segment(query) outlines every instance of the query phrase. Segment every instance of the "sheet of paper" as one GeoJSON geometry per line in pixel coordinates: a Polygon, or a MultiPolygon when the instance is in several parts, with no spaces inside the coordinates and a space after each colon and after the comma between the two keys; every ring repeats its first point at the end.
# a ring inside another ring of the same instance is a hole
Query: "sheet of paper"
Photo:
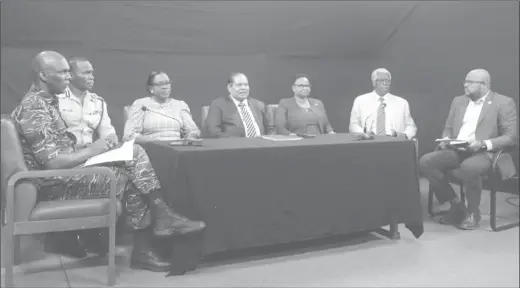
{"type": "Polygon", "coordinates": [[[95,156],[87,160],[84,166],[86,167],[104,163],[107,163],[121,161],[129,161],[133,159],[133,146],[135,139],[126,142],[120,147],[116,149],[111,150],[95,156]]]}

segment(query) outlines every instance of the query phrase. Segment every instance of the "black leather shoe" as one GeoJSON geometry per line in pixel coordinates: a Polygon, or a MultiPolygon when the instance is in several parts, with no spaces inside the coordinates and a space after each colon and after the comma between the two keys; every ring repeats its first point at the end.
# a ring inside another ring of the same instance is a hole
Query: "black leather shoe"
{"type": "Polygon", "coordinates": [[[47,253],[55,253],[74,258],[85,258],[87,255],[87,251],[81,242],[78,235],[77,231],[66,231],[64,232],[56,232],[47,234],[45,238],[44,247],[44,251],[47,253]]]}
{"type": "Polygon", "coordinates": [[[206,228],[206,224],[202,221],[193,221],[181,215],[176,213],[163,201],[156,203],[154,211],[155,212],[153,232],[155,236],[171,236],[177,234],[185,234],[197,232],[201,231],[206,228]]]}
{"type": "Polygon", "coordinates": [[[465,212],[466,208],[464,204],[459,202],[459,203],[450,206],[450,208],[447,212],[446,214],[442,215],[440,219],[439,218],[439,223],[446,225],[458,225],[464,220],[465,216],[465,212]]]}
{"type": "Polygon", "coordinates": [[[474,230],[478,228],[479,227],[479,223],[481,219],[481,216],[475,213],[470,213],[462,222],[462,223],[457,227],[463,230],[474,230]]]}
{"type": "Polygon", "coordinates": [[[132,269],[147,270],[157,272],[166,272],[170,270],[171,266],[170,262],[166,259],[162,258],[161,255],[152,249],[146,249],[134,247],[132,252],[130,266],[132,269]]]}

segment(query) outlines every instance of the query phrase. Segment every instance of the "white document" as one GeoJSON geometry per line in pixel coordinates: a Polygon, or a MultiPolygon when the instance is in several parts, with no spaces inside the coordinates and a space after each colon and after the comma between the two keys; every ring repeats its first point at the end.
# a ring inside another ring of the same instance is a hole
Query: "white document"
{"type": "Polygon", "coordinates": [[[300,140],[304,139],[302,137],[290,135],[263,135],[260,137],[267,140],[278,141],[287,141],[300,140]]]}
{"type": "Polygon", "coordinates": [[[85,163],[85,167],[99,164],[106,163],[121,161],[129,161],[133,159],[133,146],[135,139],[126,142],[120,147],[89,158],[85,163]]]}

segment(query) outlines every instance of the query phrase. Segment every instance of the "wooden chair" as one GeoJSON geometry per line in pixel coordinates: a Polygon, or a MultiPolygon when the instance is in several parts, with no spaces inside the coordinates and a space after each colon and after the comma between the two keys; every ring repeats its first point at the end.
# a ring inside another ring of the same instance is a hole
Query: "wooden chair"
{"type": "MultiPolygon", "coordinates": [[[[512,223],[501,225],[503,226],[497,226],[497,209],[496,200],[497,192],[518,193],[518,163],[515,163],[517,173],[513,177],[506,179],[502,179],[497,165],[499,158],[504,153],[508,152],[510,151],[501,150],[493,155],[492,166],[489,173],[483,177],[483,188],[490,190],[490,225],[493,231],[497,232],[515,227],[519,225],[519,221],[518,220],[512,223]]],[[[447,176],[450,182],[457,184],[460,186],[461,201],[465,202],[465,197],[464,188],[460,179],[460,169],[454,169],[449,171],[447,176]]],[[[432,217],[446,213],[446,211],[439,211],[437,212],[433,211],[433,201],[434,193],[433,188],[430,184],[429,188],[428,201],[428,212],[432,217]]],[[[518,158],[515,154],[513,157],[514,161],[518,161],[518,158]]]]}
{"type": "Polygon", "coordinates": [[[2,196],[5,200],[5,214],[6,228],[2,236],[6,246],[3,254],[5,266],[5,287],[13,287],[13,274],[14,256],[19,254],[20,235],[29,235],[43,233],[109,227],[109,261],[107,273],[109,286],[115,286],[115,233],[117,214],[116,183],[116,176],[111,170],[105,167],[90,167],[79,169],[39,170],[29,171],[24,161],[21,144],[14,124],[7,114],[1,116],[1,164],[2,196]],[[65,176],[73,176],[79,174],[100,174],[110,178],[110,198],[55,201],[38,201],[37,195],[38,190],[31,180],[44,177],[65,176]]]}

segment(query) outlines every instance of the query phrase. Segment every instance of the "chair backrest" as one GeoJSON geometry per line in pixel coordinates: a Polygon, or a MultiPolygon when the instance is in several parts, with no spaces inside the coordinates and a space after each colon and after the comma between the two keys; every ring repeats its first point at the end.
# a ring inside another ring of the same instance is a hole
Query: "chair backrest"
{"type": "Polygon", "coordinates": [[[26,171],[28,170],[24,160],[22,146],[15,126],[9,115],[3,114],[1,116],[1,169],[2,191],[3,191],[7,184],[7,180],[14,174],[21,171],[26,171]]]}
{"type": "Polygon", "coordinates": [[[275,124],[275,117],[276,111],[278,107],[278,104],[268,104],[267,107],[267,113],[268,123],[269,127],[267,127],[269,131],[271,131],[274,133],[276,129],[275,124]]]}
{"type": "Polygon", "coordinates": [[[202,106],[201,109],[201,121],[200,125],[201,125],[202,134],[203,136],[207,135],[207,130],[206,119],[208,114],[209,108],[211,106],[202,106]]]}
{"type": "Polygon", "coordinates": [[[5,202],[5,194],[9,178],[14,174],[21,171],[26,171],[28,170],[24,160],[21,143],[15,126],[9,115],[3,114],[1,116],[1,167],[0,173],[1,187],[1,191],[2,209],[5,202]]]}
{"type": "Polygon", "coordinates": [[[131,106],[124,106],[124,125],[125,125],[129,117],[131,106]]]}

